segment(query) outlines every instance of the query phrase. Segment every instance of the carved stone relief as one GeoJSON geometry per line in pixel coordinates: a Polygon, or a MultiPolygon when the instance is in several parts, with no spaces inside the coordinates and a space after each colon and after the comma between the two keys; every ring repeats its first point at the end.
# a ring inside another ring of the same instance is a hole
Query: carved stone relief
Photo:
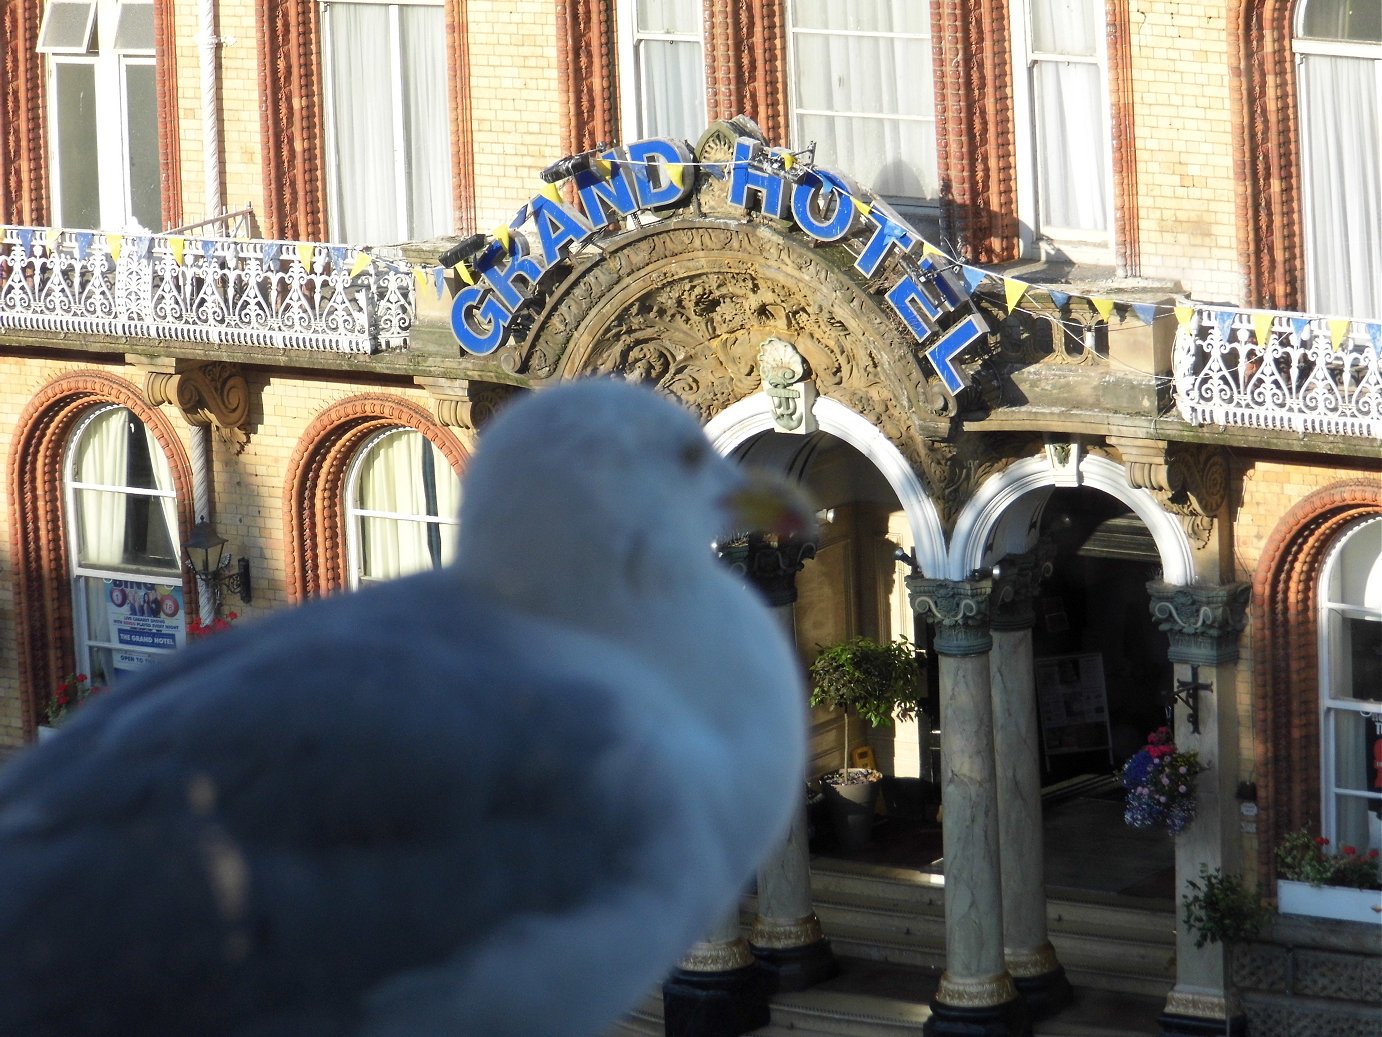
{"type": "Polygon", "coordinates": [[[219,361],[201,363],[178,363],[172,371],[156,369],[147,371],[145,378],[145,397],[154,407],[172,403],[181,410],[190,425],[211,426],[223,440],[240,450],[247,444],[250,401],[249,387],[239,366],[219,361]]]}
{"type": "Polygon", "coordinates": [[[1229,471],[1226,454],[1221,448],[1210,445],[1168,444],[1164,441],[1133,439],[1110,436],[1107,442],[1118,454],[1125,467],[1131,485],[1151,491],[1165,510],[1179,517],[1188,537],[1198,547],[1207,546],[1212,532],[1214,519],[1221,513],[1228,501],[1229,471]]]}

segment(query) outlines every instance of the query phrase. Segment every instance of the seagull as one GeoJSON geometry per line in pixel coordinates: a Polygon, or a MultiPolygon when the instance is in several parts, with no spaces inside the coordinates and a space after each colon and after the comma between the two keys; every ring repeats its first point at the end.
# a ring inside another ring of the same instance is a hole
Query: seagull
{"type": "Polygon", "coordinates": [[[180,1034],[201,1037],[425,1037],[432,1034],[600,1036],[654,988],[684,952],[733,909],[757,867],[784,837],[803,787],[806,701],[797,655],[766,603],[713,555],[712,541],[773,519],[784,532],[799,530],[811,514],[717,454],[690,412],[649,388],[594,377],[534,391],[506,407],[485,429],[465,477],[456,561],[448,567],[287,609],[181,650],[141,678],[91,701],[53,740],[26,750],[0,772],[0,1033],[10,1037],[180,1034]]]}

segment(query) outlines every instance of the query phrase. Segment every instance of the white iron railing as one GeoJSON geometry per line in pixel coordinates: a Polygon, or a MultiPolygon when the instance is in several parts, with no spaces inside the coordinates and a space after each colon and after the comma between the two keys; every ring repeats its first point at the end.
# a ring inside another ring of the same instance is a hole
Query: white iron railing
{"type": "Polygon", "coordinates": [[[164,235],[121,235],[98,232],[5,226],[0,233],[0,330],[29,329],[96,335],[126,335],[186,341],[367,354],[406,347],[414,318],[416,286],[411,269],[403,260],[386,260],[346,245],[164,235]]]}
{"type": "Polygon", "coordinates": [[[1382,327],[1377,323],[1248,310],[1196,307],[1192,315],[1180,323],[1175,343],[1173,365],[1177,405],[1182,417],[1193,423],[1382,438],[1382,327]]]}

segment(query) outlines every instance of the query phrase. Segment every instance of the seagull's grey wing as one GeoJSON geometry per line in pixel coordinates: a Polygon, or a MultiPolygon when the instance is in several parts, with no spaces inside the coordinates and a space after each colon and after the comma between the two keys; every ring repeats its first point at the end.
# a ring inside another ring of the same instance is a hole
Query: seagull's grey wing
{"type": "MultiPolygon", "coordinates": [[[[557,986],[586,975],[581,956],[637,952],[642,972],[624,979],[637,993],[703,925],[708,898],[723,906],[726,868],[699,805],[678,793],[675,780],[698,751],[714,752],[670,710],[640,710],[640,694],[661,681],[612,648],[505,616],[463,596],[447,576],[426,576],[288,614],[227,650],[210,652],[152,690],[117,693],[79,729],[82,754],[36,751],[24,769],[24,791],[5,775],[0,822],[0,1033],[245,1032],[348,1032],[365,1016],[381,1027],[400,1010],[394,991],[414,986],[409,1010],[484,1016],[486,1006],[439,1003],[458,988],[514,1007],[532,994],[470,980],[523,958],[557,986]],[[668,913],[674,933],[650,941],[636,930],[662,922],[656,911],[668,913]],[[709,871],[718,893],[686,892],[698,871],[709,871]],[[614,947],[573,950],[594,931],[614,947]],[[562,947],[544,952],[543,936],[562,947]]],[[[581,1022],[548,1017],[560,1033],[580,1033],[581,1022]]],[[[596,993],[591,1012],[608,1012],[612,997],[596,993]]]]}

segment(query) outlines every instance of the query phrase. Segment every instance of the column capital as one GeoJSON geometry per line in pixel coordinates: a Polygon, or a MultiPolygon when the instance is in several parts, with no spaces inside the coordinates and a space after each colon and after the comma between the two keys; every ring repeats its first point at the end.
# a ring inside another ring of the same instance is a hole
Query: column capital
{"type": "Polygon", "coordinates": [[[1174,662],[1202,665],[1215,665],[1237,661],[1239,652],[1239,636],[1245,625],[1251,587],[1246,581],[1217,585],[1176,586],[1157,581],[1147,583],[1152,618],[1170,638],[1169,659],[1174,662]]]}
{"type": "Polygon", "coordinates": [[[993,568],[993,590],[991,608],[991,627],[996,630],[1022,630],[1034,626],[1036,621],[1035,603],[1041,582],[1053,573],[1053,549],[1048,545],[1039,545],[1035,550],[1006,556],[993,568]]]}
{"type": "Polygon", "coordinates": [[[770,606],[779,607],[792,604],[797,600],[796,576],[803,568],[805,562],[815,556],[816,543],[791,537],[780,539],[754,533],[718,547],[719,554],[732,570],[744,576],[748,582],[767,598],[770,606]]]}
{"type": "Polygon", "coordinates": [[[980,655],[990,651],[992,644],[990,628],[990,605],[994,584],[992,577],[962,581],[956,581],[909,575],[905,580],[912,610],[935,628],[935,649],[943,655],[960,656],[980,655]]]}

